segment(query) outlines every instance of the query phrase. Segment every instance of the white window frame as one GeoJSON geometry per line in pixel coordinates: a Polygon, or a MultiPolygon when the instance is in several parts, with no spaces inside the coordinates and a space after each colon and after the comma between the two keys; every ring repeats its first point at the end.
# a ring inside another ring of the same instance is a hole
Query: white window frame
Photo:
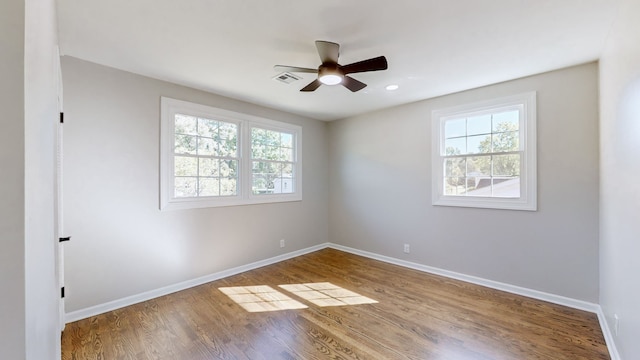
{"type": "Polygon", "coordinates": [[[161,97],[160,170],[160,210],[169,210],[230,206],[297,201],[302,201],[302,127],[287,123],[213,107],[165,97],[161,97]],[[238,171],[237,194],[232,196],[190,197],[176,198],[174,192],[174,171],[175,117],[177,113],[232,123],[238,125],[238,171]],[[294,158],[294,192],[288,193],[253,195],[252,190],[251,136],[250,131],[251,127],[255,127],[293,134],[294,158]]]}
{"type": "Polygon", "coordinates": [[[521,94],[432,111],[432,204],[438,206],[449,206],[536,211],[537,209],[537,176],[536,143],[536,91],[521,94]],[[444,125],[446,121],[455,118],[476,116],[499,111],[507,107],[520,109],[519,130],[519,139],[521,156],[520,173],[520,197],[512,198],[448,195],[444,195],[444,176],[445,172],[444,159],[444,125]]]}

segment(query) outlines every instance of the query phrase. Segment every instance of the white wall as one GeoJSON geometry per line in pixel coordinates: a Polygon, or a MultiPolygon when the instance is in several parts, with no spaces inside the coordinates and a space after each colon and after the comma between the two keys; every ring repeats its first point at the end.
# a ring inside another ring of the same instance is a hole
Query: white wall
{"type": "Polygon", "coordinates": [[[59,290],[58,285],[56,262],[57,242],[55,231],[56,210],[54,204],[56,171],[56,125],[58,121],[57,88],[57,30],[55,0],[26,0],[25,5],[25,71],[24,75],[25,89],[25,116],[24,120],[25,138],[25,238],[26,344],[26,359],[51,359],[60,358],[59,290]]]}
{"type": "Polygon", "coordinates": [[[2,49],[0,53],[0,102],[3,114],[0,120],[2,127],[0,134],[0,239],[2,249],[0,253],[0,286],[5,294],[0,301],[0,341],[1,357],[9,359],[20,359],[25,357],[25,333],[24,232],[24,61],[24,0],[2,0],[0,4],[0,42],[2,49]]]}
{"type": "Polygon", "coordinates": [[[0,135],[0,235],[2,246],[0,253],[0,285],[3,290],[0,311],[0,356],[3,359],[60,359],[60,328],[58,312],[58,293],[55,263],[54,212],[54,160],[55,138],[53,131],[57,114],[54,59],[57,32],[54,1],[9,0],[0,2],[0,42],[2,46],[0,53],[0,97],[3,113],[0,135]]]}
{"type": "Polygon", "coordinates": [[[330,240],[338,244],[456,272],[595,303],[598,299],[598,106],[597,65],[592,63],[397,107],[330,123],[330,240]],[[431,110],[525,92],[537,90],[538,130],[538,212],[439,207],[431,206],[431,110]],[[404,243],[411,244],[411,253],[407,255],[402,252],[404,243]]]}
{"type": "Polygon", "coordinates": [[[328,179],[326,123],[300,117],[110,68],[68,57],[63,57],[63,75],[65,91],[64,229],[73,239],[65,248],[66,305],[68,313],[177,283],[328,241],[328,179]],[[299,202],[160,212],[159,207],[159,148],[160,96],[165,96],[301,125],[303,129],[303,201],[299,202]],[[278,248],[280,238],[286,239],[287,246],[283,249],[278,248]]]}
{"type": "Polygon", "coordinates": [[[610,327],[614,329],[614,314],[618,314],[620,320],[619,335],[614,338],[622,359],[636,359],[640,353],[640,281],[637,277],[640,273],[640,199],[640,25],[637,18],[640,13],[640,2],[633,0],[621,0],[618,17],[608,39],[607,46],[600,63],[601,107],[601,174],[600,203],[601,207],[600,252],[600,302],[610,327]]]}

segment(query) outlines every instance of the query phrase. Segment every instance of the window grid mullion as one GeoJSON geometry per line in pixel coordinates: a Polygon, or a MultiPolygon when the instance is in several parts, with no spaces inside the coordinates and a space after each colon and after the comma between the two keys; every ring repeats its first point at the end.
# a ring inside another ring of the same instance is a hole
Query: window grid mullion
{"type": "Polygon", "coordinates": [[[466,154],[446,155],[442,155],[440,156],[444,159],[455,158],[464,158],[472,156],[485,156],[504,155],[508,155],[523,154],[523,150],[520,150],[516,151],[495,152],[487,153],[470,153],[466,154]]]}

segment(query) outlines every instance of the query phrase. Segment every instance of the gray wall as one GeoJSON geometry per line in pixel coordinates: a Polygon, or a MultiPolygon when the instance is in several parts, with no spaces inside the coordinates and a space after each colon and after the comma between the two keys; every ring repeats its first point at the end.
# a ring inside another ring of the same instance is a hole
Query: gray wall
{"type": "Polygon", "coordinates": [[[73,238],[65,250],[65,277],[67,288],[67,312],[73,311],[153,290],[328,241],[328,176],[327,123],[320,122],[121,71],[68,57],[63,57],[63,75],[65,91],[64,227],[73,238]],[[169,211],[161,212],[159,208],[159,148],[160,96],[165,96],[301,125],[303,148],[303,200],[299,202],[169,211]],[[287,247],[280,249],[278,241],[286,238],[287,247]]]}
{"type": "Polygon", "coordinates": [[[618,17],[608,39],[607,47],[600,63],[601,105],[601,190],[600,203],[601,207],[600,258],[600,302],[611,329],[615,328],[614,313],[620,317],[619,335],[614,338],[622,359],[636,359],[640,353],[640,343],[638,339],[640,332],[640,262],[637,258],[640,254],[640,70],[640,27],[637,17],[640,12],[640,2],[632,0],[621,0],[618,17]]]}
{"type": "Polygon", "coordinates": [[[330,238],[334,243],[456,272],[591,302],[598,302],[598,104],[597,64],[591,63],[579,66],[397,107],[330,123],[330,238]],[[431,206],[431,110],[525,92],[537,90],[538,164],[538,211],[532,212],[431,206]],[[411,245],[411,254],[402,253],[404,242],[411,245]]]}
{"type": "Polygon", "coordinates": [[[0,305],[0,346],[4,358],[11,359],[25,358],[25,334],[24,231],[24,28],[24,0],[8,0],[0,2],[0,43],[2,47],[0,54],[0,103],[4,113],[1,118],[2,128],[0,132],[0,223],[0,238],[2,249],[0,253],[0,285],[4,293],[11,296],[3,296],[0,305]]]}

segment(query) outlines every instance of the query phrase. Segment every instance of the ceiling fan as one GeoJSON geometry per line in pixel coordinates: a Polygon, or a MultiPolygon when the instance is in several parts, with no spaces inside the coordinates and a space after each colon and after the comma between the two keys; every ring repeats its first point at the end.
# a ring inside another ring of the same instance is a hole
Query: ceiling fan
{"type": "Polygon", "coordinates": [[[342,66],[338,64],[339,50],[339,44],[327,41],[317,40],[315,43],[322,63],[317,69],[278,65],[274,65],[274,70],[288,72],[317,73],[318,78],[299,91],[308,92],[314,91],[321,85],[336,85],[341,84],[352,92],[358,91],[367,86],[367,85],[347,75],[349,74],[372,71],[387,70],[387,61],[385,57],[381,56],[342,66]]]}

